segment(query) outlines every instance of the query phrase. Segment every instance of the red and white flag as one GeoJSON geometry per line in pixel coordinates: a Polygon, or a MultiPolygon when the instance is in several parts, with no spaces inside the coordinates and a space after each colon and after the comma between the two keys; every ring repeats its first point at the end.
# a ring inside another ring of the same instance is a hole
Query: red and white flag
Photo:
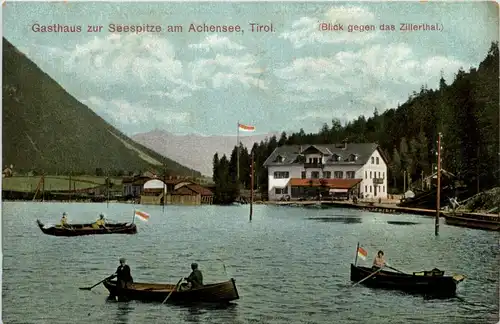
{"type": "Polygon", "coordinates": [[[135,217],[136,217],[143,221],[148,221],[150,217],[151,216],[147,213],[137,210],[135,210],[135,217]]]}
{"type": "Polygon", "coordinates": [[[357,250],[358,257],[359,257],[364,260],[366,260],[367,254],[368,254],[366,250],[365,251],[362,247],[358,247],[358,252],[357,250]]]}
{"type": "Polygon", "coordinates": [[[255,131],[255,127],[253,126],[245,125],[238,123],[238,128],[240,131],[251,132],[255,131]]]}

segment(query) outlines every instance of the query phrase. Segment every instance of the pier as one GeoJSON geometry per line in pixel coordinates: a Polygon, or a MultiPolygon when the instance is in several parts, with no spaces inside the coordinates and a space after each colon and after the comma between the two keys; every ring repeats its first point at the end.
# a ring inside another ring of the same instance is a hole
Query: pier
{"type": "MultiPolygon", "coordinates": [[[[359,202],[356,204],[350,201],[269,201],[264,203],[267,204],[285,206],[308,206],[335,207],[357,209],[374,212],[395,214],[400,213],[414,214],[428,216],[436,216],[436,209],[425,209],[405,207],[400,207],[395,204],[367,202],[359,202]]],[[[444,211],[440,211],[440,215],[443,217],[444,211]]]]}

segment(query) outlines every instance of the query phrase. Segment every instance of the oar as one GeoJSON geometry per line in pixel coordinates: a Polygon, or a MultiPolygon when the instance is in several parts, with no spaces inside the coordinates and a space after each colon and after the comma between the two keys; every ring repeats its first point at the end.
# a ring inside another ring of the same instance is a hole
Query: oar
{"type": "Polygon", "coordinates": [[[110,277],[107,277],[94,285],[90,287],[79,287],[80,290],[89,290],[89,291],[93,288],[105,281],[112,277],[113,276],[108,276],[110,277]]]}
{"type": "Polygon", "coordinates": [[[174,288],[165,299],[162,303],[163,304],[169,299],[172,294],[177,288],[183,279],[182,277],[178,282],[174,288]]]}
{"type": "Polygon", "coordinates": [[[404,272],[399,270],[388,265],[385,265],[385,267],[386,267],[393,270],[403,274],[407,274],[404,272]]]}
{"type": "Polygon", "coordinates": [[[376,271],[372,273],[368,276],[357,282],[352,285],[352,287],[353,287],[362,282],[366,280],[382,270],[384,268],[382,267],[380,268],[376,271]]]}

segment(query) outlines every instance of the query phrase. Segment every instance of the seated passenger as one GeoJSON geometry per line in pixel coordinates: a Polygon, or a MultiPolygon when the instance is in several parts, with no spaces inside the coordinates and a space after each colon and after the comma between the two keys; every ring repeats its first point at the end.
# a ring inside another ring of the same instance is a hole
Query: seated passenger
{"type": "Polygon", "coordinates": [[[106,225],[106,221],[103,214],[100,214],[100,218],[96,220],[96,222],[92,224],[92,227],[96,229],[101,228],[106,228],[105,223],[106,225]]]}

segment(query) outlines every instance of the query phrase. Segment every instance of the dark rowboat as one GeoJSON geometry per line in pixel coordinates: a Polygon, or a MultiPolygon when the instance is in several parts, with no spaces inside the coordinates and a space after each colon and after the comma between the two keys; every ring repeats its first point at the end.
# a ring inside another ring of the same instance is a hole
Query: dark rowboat
{"type": "Polygon", "coordinates": [[[231,301],[239,299],[238,291],[235,284],[235,280],[232,277],[229,281],[205,285],[200,288],[183,291],[174,291],[175,284],[139,283],[133,283],[131,287],[123,289],[117,288],[117,281],[105,280],[103,283],[110,293],[110,298],[119,297],[120,300],[129,300],[150,301],[163,302],[173,289],[174,290],[170,296],[166,303],[227,303],[231,301]]]}
{"type": "MultiPolygon", "coordinates": [[[[360,283],[368,287],[398,290],[414,294],[421,294],[429,296],[445,298],[455,296],[457,284],[463,280],[464,276],[460,275],[448,276],[444,276],[444,272],[437,269],[430,271],[415,272],[412,274],[407,274],[399,273],[383,270],[360,283]]],[[[370,275],[374,272],[372,268],[357,266],[351,263],[350,277],[351,281],[358,282],[370,275]]]]}
{"type": "Polygon", "coordinates": [[[44,234],[55,236],[77,236],[88,235],[111,234],[137,234],[137,226],[132,223],[122,223],[106,224],[106,228],[100,228],[96,229],[92,228],[92,224],[71,224],[67,227],[52,226],[52,227],[45,228],[43,223],[39,220],[36,221],[39,227],[44,234]]]}
{"type": "Polygon", "coordinates": [[[500,215],[490,214],[464,213],[446,213],[442,216],[444,216],[446,224],[451,225],[471,228],[487,230],[496,231],[500,231],[500,215]]]}

